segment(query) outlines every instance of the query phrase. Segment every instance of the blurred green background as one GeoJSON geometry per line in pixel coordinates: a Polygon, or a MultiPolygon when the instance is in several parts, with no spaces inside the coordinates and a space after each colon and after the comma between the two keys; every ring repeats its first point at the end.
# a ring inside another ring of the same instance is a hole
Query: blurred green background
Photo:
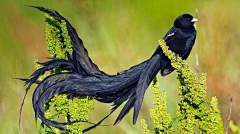
{"type": "MultiPolygon", "coordinates": [[[[64,16],[68,19],[83,40],[92,60],[103,70],[111,74],[117,73],[143,61],[151,56],[158,44],[157,41],[164,36],[167,31],[173,26],[173,22],[176,17],[183,13],[188,13],[195,15],[196,8],[198,8],[197,39],[200,68],[201,72],[206,72],[208,85],[207,91],[209,98],[212,96],[217,96],[225,128],[230,104],[229,98],[234,97],[232,118],[237,125],[240,126],[240,82],[240,13],[240,0],[170,0],[166,1],[160,0],[153,0],[149,1],[145,0],[132,1],[128,0],[103,0],[99,1],[95,0],[47,0],[43,1],[23,0],[0,0],[0,86],[0,134],[32,134],[37,133],[38,128],[35,124],[33,110],[31,102],[32,89],[26,99],[22,115],[21,132],[18,128],[18,114],[20,106],[24,93],[24,83],[20,81],[11,79],[17,77],[27,78],[34,70],[33,59],[39,59],[39,61],[46,61],[47,54],[44,32],[45,27],[44,18],[44,14],[32,8],[26,7],[22,5],[31,5],[42,6],[59,11],[64,16]]],[[[88,133],[90,134],[141,134],[140,118],[145,118],[151,130],[154,128],[149,113],[149,109],[153,107],[152,103],[153,97],[151,85],[147,91],[138,121],[134,127],[131,123],[132,119],[132,111],[117,126],[99,127],[88,133]]],[[[160,91],[167,91],[167,102],[168,110],[174,118],[176,106],[179,101],[176,82],[176,74],[174,73],[165,78],[159,76],[160,86],[160,91]]],[[[91,113],[90,120],[96,122],[109,112],[111,105],[101,104],[95,101],[94,109],[91,113]]],[[[188,60],[188,62],[195,72],[195,53],[194,48],[188,60]]],[[[103,123],[108,124],[113,123],[119,113],[119,109],[103,123]]]]}

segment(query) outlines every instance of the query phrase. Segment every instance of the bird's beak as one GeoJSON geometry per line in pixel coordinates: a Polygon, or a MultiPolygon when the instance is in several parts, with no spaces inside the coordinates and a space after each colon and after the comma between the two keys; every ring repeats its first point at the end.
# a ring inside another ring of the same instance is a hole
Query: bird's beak
{"type": "Polygon", "coordinates": [[[194,18],[190,21],[192,22],[196,22],[199,21],[195,18],[194,18]]]}

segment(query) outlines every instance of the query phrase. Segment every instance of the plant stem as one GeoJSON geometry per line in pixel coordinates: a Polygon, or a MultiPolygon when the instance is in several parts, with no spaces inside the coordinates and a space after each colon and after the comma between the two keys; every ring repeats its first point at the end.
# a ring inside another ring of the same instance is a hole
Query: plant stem
{"type": "Polygon", "coordinates": [[[229,125],[230,119],[231,121],[231,116],[233,105],[233,98],[231,96],[230,101],[230,106],[229,113],[227,121],[227,126],[226,127],[225,134],[228,134],[229,125]]]}

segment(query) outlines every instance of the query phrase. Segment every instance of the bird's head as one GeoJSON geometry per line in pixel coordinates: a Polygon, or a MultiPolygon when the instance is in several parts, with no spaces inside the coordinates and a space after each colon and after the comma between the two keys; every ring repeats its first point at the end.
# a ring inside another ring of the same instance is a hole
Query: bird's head
{"type": "Polygon", "coordinates": [[[179,28],[188,29],[193,29],[194,27],[194,23],[198,21],[198,20],[191,15],[189,14],[184,14],[182,15],[181,15],[177,18],[176,19],[174,22],[174,26],[179,28]]]}

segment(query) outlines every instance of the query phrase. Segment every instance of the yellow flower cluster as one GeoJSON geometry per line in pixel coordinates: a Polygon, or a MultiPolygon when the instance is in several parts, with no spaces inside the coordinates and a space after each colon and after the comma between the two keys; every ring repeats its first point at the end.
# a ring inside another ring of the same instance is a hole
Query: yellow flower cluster
{"type": "MultiPolygon", "coordinates": [[[[61,94],[63,95],[57,95],[48,102],[45,106],[45,114],[48,119],[54,120],[58,119],[63,118],[67,121],[83,120],[87,120],[89,119],[89,115],[88,114],[91,109],[94,109],[92,108],[93,102],[94,102],[92,97],[80,97],[73,100],[68,99],[66,94],[61,94]]],[[[46,24],[45,37],[46,35],[47,48],[52,58],[67,59],[67,53],[71,55],[73,51],[70,37],[68,34],[68,32],[65,21],[61,21],[61,23],[58,22],[51,17],[47,15],[46,16],[46,21],[45,19],[46,24]]],[[[77,134],[81,133],[84,128],[83,123],[79,122],[80,123],[75,123],[71,125],[67,126],[68,132],[69,133],[73,134],[77,134]]],[[[50,129],[42,124],[40,129],[40,133],[65,133],[55,128],[50,129]]],[[[57,68],[58,69],[51,70],[51,74],[57,73],[60,72],[66,72],[66,70],[62,70],[57,68]]],[[[39,77],[41,78],[41,81],[47,75],[39,77]]],[[[36,69],[40,68],[38,64],[36,69]]]]}
{"type": "Polygon", "coordinates": [[[205,105],[209,105],[209,104],[205,102],[206,94],[206,74],[202,74],[202,76],[200,82],[198,80],[197,75],[192,72],[186,61],[182,60],[181,57],[177,56],[171,51],[163,40],[159,40],[159,44],[162,48],[164,53],[171,61],[171,65],[176,69],[178,76],[177,78],[178,82],[178,89],[180,98],[180,102],[178,103],[177,110],[177,114],[179,122],[178,124],[180,133],[190,134],[194,134],[196,129],[195,130],[196,126],[199,126],[199,128],[202,133],[211,134],[219,134],[223,133],[222,120],[220,114],[220,112],[217,106],[218,104],[216,97],[213,97],[210,103],[210,108],[209,108],[205,105]]]}
{"type": "Polygon", "coordinates": [[[177,117],[172,120],[170,114],[166,112],[166,95],[163,91],[162,96],[158,90],[159,87],[155,80],[154,89],[154,104],[156,108],[150,110],[150,114],[153,120],[153,122],[157,127],[155,129],[155,133],[172,133],[173,131],[172,124],[177,118],[178,122],[178,129],[181,134],[193,134],[200,130],[204,134],[220,134],[224,133],[222,121],[218,107],[218,102],[216,97],[212,97],[210,104],[204,100],[206,97],[206,74],[202,74],[201,80],[198,81],[197,75],[192,72],[187,62],[183,60],[178,56],[172,52],[166,44],[164,40],[160,40],[158,41],[164,53],[170,60],[172,66],[176,69],[177,75],[178,90],[180,99],[180,101],[177,106],[177,117]]]}

